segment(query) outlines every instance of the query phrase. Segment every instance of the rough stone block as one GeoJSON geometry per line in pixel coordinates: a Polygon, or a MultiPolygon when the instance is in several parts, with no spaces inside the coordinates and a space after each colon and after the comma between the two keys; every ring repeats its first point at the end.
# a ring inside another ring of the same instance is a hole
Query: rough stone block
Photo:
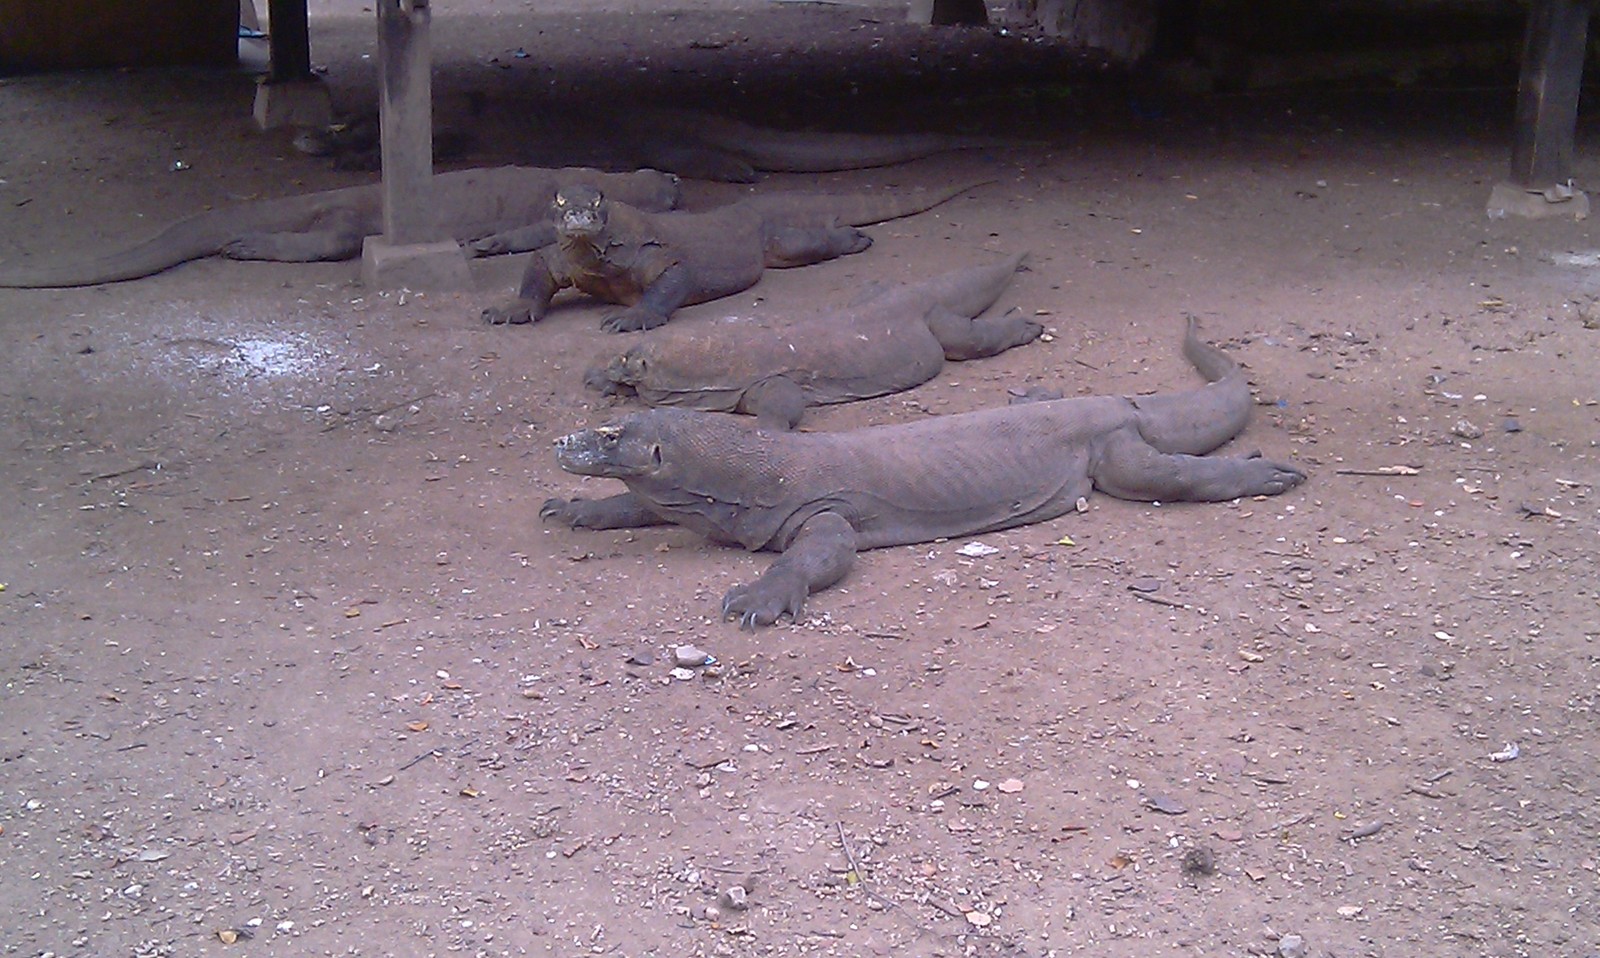
{"type": "Polygon", "coordinates": [[[1508,182],[1500,182],[1493,187],[1486,209],[1489,218],[1498,219],[1510,216],[1526,218],[1566,218],[1582,220],[1589,216],[1590,202],[1585,192],[1566,186],[1554,186],[1541,191],[1508,182]]]}
{"type": "Polygon", "coordinates": [[[402,288],[433,291],[456,291],[472,289],[473,285],[467,258],[459,244],[452,240],[427,244],[391,245],[381,236],[367,236],[363,242],[361,282],[371,289],[391,289],[402,288]]]}
{"type": "Polygon", "coordinates": [[[318,78],[275,82],[265,79],[258,83],[254,100],[253,117],[259,128],[265,130],[289,126],[319,127],[326,126],[332,122],[331,98],[325,82],[318,78]]]}

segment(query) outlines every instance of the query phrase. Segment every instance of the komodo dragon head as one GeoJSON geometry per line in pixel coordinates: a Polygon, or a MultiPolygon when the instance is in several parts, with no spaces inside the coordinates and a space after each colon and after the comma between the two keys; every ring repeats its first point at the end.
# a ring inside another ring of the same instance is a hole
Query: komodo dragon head
{"type": "Polygon", "coordinates": [[[584,385],[605,395],[631,395],[636,393],[635,386],[646,379],[650,363],[642,350],[636,346],[614,356],[602,365],[596,365],[587,370],[584,377],[584,385]]]}
{"type": "Polygon", "coordinates": [[[582,184],[569,184],[562,187],[556,192],[552,203],[556,230],[562,240],[592,243],[606,228],[609,212],[607,199],[596,188],[582,184]]]}

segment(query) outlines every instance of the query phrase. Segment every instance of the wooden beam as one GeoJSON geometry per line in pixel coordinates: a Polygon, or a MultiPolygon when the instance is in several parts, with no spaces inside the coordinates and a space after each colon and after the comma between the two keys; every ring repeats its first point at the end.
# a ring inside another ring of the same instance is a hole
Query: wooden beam
{"type": "Polygon", "coordinates": [[[380,146],[383,175],[384,231],[385,241],[393,246],[431,242],[442,237],[426,235],[432,178],[431,56],[429,37],[431,13],[427,0],[377,0],[380,89],[380,146]]]}
{"type": "Polygon", "coordinates": [[[1588,24],[1595,0],[1533,0],[1526,28],[1517,103],[1511,174],[1511,180],[1521,187],[1540,188],[1569,182],[1588,24]]]}
{"type": "Polygon", "coordinates": [[[268,0],[270,68],[268,81],[273,83],[303,80],[311,78],[307,0],[268,0]]]}

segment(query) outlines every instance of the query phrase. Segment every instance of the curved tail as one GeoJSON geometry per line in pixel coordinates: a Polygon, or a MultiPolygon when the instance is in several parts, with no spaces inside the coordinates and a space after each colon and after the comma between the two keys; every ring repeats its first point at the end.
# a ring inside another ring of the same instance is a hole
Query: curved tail
{"type": "Polygon", "coordinates": [[[826,226],[839,225],[864,226],[913,215],[931,209],[980,186],[995,182],[992,178],[951,187],[911,191],[846,194],[808,193],[777,193],[753,196],[743,201],[755,205],[771,221],[780,220],[786,224],[826,226]]]}
{"type": "Polygon", "coordinates": [[[64,262],[37,266],[0,264],[0,288],[45,288],[85,286],[134,279],[154,274],[188,261],[217,253],[232,236],[231,230],[212,213],[205,213],[176,222],[148,240],[120,250],[95,256],[74,257],[64,262]]]}
{"type": "Polygon", "coordinates": [[[1196,318],[1189,316],[1182,350],[1185,356],[1208,381],[1207,385],[1191,390],[1130,398],[1139,411],[1139,431],[1144,440],[1162,453],[1202,455],[1222,445],[1244,430],[1251,414],[1252,398],[1243,371],[1226,353],[1199,339],[1196,318]]]}

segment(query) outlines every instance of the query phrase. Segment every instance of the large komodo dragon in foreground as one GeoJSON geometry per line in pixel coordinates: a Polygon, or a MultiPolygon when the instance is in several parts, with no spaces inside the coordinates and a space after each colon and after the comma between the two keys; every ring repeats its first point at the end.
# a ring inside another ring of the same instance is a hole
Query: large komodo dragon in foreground
{"type": "Polygon", "coordinates": [[[998,298],[1024,257],[1020,254],[994,264],[953,271],[934,279],[882,289],[849,307],[813,316],[730,317],[706,321],[675,323],[645,334],[643,339],[586,374],[586,384],[607,394],[635,394],[648,404],[751,414],[768,428],[793,428],[807,406],[853,401],[909,389],[934,377],[946,361],[989,357],[1039,337],[1041,325],[1015,314],[980,317],[998,298]]]}
{"type": "Polygon", "coordinates": [[[629,491],[599,501],[550,499],[540,513],[574,527],[605,529],[676,523],[723,542],[782,553],[760,577],[725,594],[722,612],[748,628],[799,615],[809,594],[838,582],[851,568],[857,550],[976,534],[1059,517],[1095,489],[1120,498],[1143,501],[1217,501],[1286,492],[1306,479],[1300,468],[1258,457],[1210,458],[1203,456],[1244,430],[1253,404],[1243,373],[1225,353],[1198,340],[1191,319],[1183,352],[1210,384],[1183,392],[1134,397],[1097,396],[1046,401],[834,433],[805,433],[752,429],[727,415],[663,408],[634,413],[608,425],[556,439],[558,462],[569,473],[620,478],[629,491]]]}
{"type": "MultiPolygon", "coordinates": [[[[383,233],[381,186],[374,184],[244,203],[201,213],[178,221],[148,240],[114,252],[80,257],[52,265],[0,264],[0,287],[70,287],[133,279],[153,274],[185,262],[216,254],[235,259],[304,262],[347,259],[360,255],[365,236],[383,233]]],[[[435,177],[432,210],[437,219],[431,232],[498,252],[533,249],[556,238],[550,220],[552,199],[560,187],[579,185],[601,189],[646,209],[665,210],[677,205],[677,177],[652,170],[615,174],[584,168],[497,167],[444,173],[435,177]]]]}
{"type": "Polygon", "coordinates": [[[628,307],[603,319],[602,328],[613,333],[649,329],[667,322],[677,308],[731,295],[755,285],[765,269],[808,265],[867,249],[872,239],[855,228],[923,212],[981,184],[971,183],[959,187],[903,194],[857,195],[782,193],[754,196],[704,212],[649,213],[585,185],[561,189],[553,202],[558,241],[532,253],[513,300],[484,310],[483,319],[495,324],[534,322],[543,319],[557,291],[571,286],[599,300],[628,307]]]}

